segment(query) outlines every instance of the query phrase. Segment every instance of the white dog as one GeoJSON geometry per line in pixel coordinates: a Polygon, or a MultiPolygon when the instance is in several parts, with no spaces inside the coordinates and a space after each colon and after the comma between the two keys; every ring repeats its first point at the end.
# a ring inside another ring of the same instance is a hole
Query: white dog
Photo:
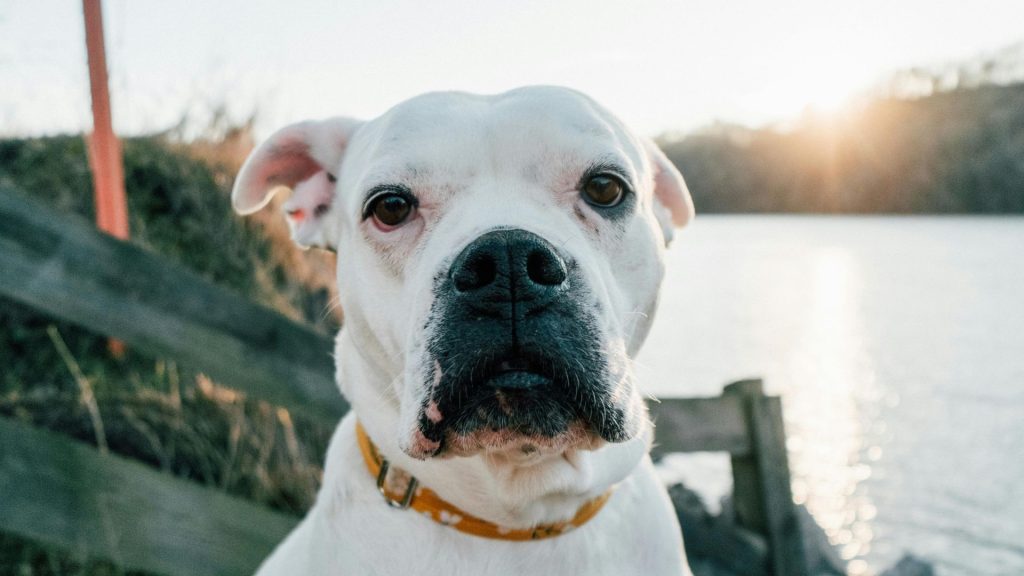
{"type": "Polygon", "coordinates": [[[493,96],[438,92],[410,99],[369,123],[343,118],[299,123],[280,130],[254,151],[240,171],[233,192],[233,206],[244,215],[262,208],[278,187],[291,188],[313,200],[294,229],[299,242],[337,249],[339,291],[346,322],[336,342],[337,380],[353,408],[341,423],[329,446],[322,488],[310,514],[262,565],[260,575],[466,574],[511,575],[540,574],[689,575],[675,514],[647,454],[653,433],[631,363],[646,336],[656,307],[666,247],[674,226],[683,226],[693,215],[692,201],[679,173],[653,143],[637,136],[591,99],[565,88],[529,87],[493,96]]]}

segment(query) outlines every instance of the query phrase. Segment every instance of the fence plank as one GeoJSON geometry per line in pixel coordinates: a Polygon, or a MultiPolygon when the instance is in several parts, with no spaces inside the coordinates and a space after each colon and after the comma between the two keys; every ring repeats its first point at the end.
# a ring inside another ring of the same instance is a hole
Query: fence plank
{"type": "Polygon", "coordinates": [[[742,456],[751,453],[751,441],[743,408],[739,398],[724,397],[664,399],[659,402],[649,402],[648,406],[655,425],[655,444],[651,452],[656,456],[674,452],[727,452],[735,456],[742,456]]]}
{"type": "Polygon", "coordinates": [[[0,192],[0,294],[55,316],[118,339],[153,354],[171,356],[255,397],[336,420],[348,409],[333,380],[332,340],[217,286],[188,271],[138,247],[97,232],[91,224],[74,215],[60,214],[4,187],[0,192]]]}
{"type": "Polygon", "coordinates": [[[177,479],[138,463],[110,455],[103,455],[89,446],[0,417],[0,525],[4,530],[60,547],[83,556],[109,559],[122,567],[175,576],[251,574],[263,558],[296,525],[296,519],[188,481],[177,479]]]}
{"type": "Polygon", "coordinates": [[[739,524],[767,536],[770,546],[770,559],[773,574],[780,576],[804,576],[809,573],[801,530],[792,496],[780,398],[764,396],[761,380],[746,380],[727,385],[723,396],[742,401],[752,445],[751,453],[747,455],[733,455],[732,464],[734,487],[734,507],[739,524]]]}
{"type": "Polygon", "coordinates": [[[808,574],[803,538],[793,500],[783,424],[781,402],[779,397],[762,397],[752,400],[751,421],[761,482],[760,490],[764,497],[764,507],[771,547],[772,560],[776,574],[799,576],[808,574]]]}

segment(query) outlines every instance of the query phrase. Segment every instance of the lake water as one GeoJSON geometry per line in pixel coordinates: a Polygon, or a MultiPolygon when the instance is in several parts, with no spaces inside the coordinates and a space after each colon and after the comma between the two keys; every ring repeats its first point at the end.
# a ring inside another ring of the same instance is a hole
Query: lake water
{"type": "MultiPolygon", "coordinates": [[[[768,391],[783,395],[796,500],[806,504],[857,574],[871,574],[892,564],[906,550],[934,561],[941,575],[1024,575],[1024,218],[924,217],[703,216],[678,236],[668,255],[669,265],[659,316],[639,362],[639,374],[648,392],[663,396],[715,395],[727,381],[753,376],[764,377],[768,391]]],[[[719,454],[668,460],[666,475],[682,475],[706,494],[719,495],[729,490],[728,460],[719,454]]]]}

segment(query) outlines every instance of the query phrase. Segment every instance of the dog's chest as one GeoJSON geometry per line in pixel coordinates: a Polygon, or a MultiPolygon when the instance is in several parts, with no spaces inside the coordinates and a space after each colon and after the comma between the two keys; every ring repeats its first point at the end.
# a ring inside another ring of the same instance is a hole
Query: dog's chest
{"type": "Polygon", "coordinates": [[[642,513],[625,515],[624,505],[606,509],[587,525],[559,537],[533,542],[514,542],[488,539],[464,534],[408,511],[353,510],[332,522],[323,517],[306,519],[316,527],[310,535],[315,541],[330,533],[332,542],[320,542],[311,557],[319,558],[306,574],[376,574],[471,575],[480,574],[518,576],[535,573],[606,575],[639,574],[681,574],[681,554],[670,548],[681,547],[681,541],[667,543],[657,521],[647,528],[636,520],[647,521],[651,517],[642,513]]]}
{"type": "Polygon", "coordinates": [[[344,508],[319,505],[304,523],[313,525],[307,536],[313,543],[308,553],[313,562],[306,574],[409,574],[522,576],[537,573],[608,575],[636,574],[671,575],[687,574],[681,540],[670,516],[651,489],[657,482],[648,468],[641,467],[636,476],[623,483],[601,513],[585,525],[561,536],[535,542],[515,542],[489,539],[463,534],[409,510],[380,509],[377,493],[357,497],[363,504],[350,501],[344,508]]]}
{"type": "Polygon", "coordinates": [[[391,509],[384,503],[365,468],[331,464],[357,462],[358,454],[349,442],[335,442],[331,446],[323,487],[312,510],[258,571],[260,576],[303,574],[308,576],[362,574],[472,575],[521,576],[537,573],[604,575],[640,574],[659,575],[688,575],[680,533],[664,488],[660,485],[649,459],[644,460],[617,488],[603,509],[585,525],[559,536],[539,541],[517,542],[484,538],[461,533],[415,511],[391,509]]]}

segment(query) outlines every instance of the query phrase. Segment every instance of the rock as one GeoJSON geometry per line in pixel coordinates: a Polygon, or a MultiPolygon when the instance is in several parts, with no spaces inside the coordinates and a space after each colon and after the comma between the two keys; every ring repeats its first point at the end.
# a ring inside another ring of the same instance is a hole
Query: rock
{"type": "MultiPolygon", "coordinates": [[[[768,546],[764,537],[739,526],[732,520],[735,516],[730,498],[723,499],[721,515],[710,515],[699,495],[681,484],[669,487],[669,494],[676,510],[684,536],[684,544],[693,571],[696,576],[729,576],[734,575],[755,576],[771,574],[768,559],[768,546]]],[[[845,574],[845,564],[828,542],[827,537],[808,512],[801,505],[798,509],[798,516],[804,541],[809,573],[818,576],[841,576],[845,574]]]]}
{"type": "Polygon", "coordinates": [[[827,535],[817,523],[805,506],[797,505],[797,515],[801,530],[807,565],[810,573],[819,576],[842,576],[846,574],[845,564],[833,546],[829,543],[827,535]]]}
{"type": "Polygon", "coordinates": [[[881,576],[935,576],[934,567],[929,563],[910,554],[905,554],[897,564],[882,573],[881,576]]]}
{"type": "MultiPolygon", "coordinates": [[[[694,576],[766,576],[770,574],[768,545],[765,538],[738,525],[733,520],[735,514],[730,497],[723,499],[721,515],[710,515],[699,495],[680,483],[667,488],[682,529],[686,553],[694,576]]],[[[809,574],[817,576],[841,576],[845,574],[845,564],[831,545],[823,531],[804,506],[797,506],[797,516],[800,524],[809,574]]],[[[880,576],[936,576],[932,565],[908,553],[895,565],[880,576]]]]}
{"type": "Polygon", "coordinates": [[[699,495],[680,484],[669,487],[669,494],[675,507],[684,536],[684,545],[695,576],[730,576],[734,575],[753,576],[769,575],[767,559],[768,548],[764,539],[758,535],[736,526],[726,514],[715,516],[708,513],[699,495]]]}

